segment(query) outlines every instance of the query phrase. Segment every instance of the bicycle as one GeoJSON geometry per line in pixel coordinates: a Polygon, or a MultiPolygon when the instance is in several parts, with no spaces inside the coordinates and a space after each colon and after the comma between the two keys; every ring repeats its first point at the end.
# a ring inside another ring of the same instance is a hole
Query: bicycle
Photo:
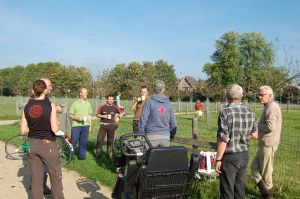
{"type": "MultiPolygon", "coordinates": [[[[7,155],[7,158],[14,160],[24,160],[28,158],[26,153],[30,150],[30,145],[28,141],[28,136],[19,134],[19,135],[13,137],[8,140],[5,145],[5,151],[7,155]]],[[[65,136],[56,136],[56,143],[58,148],[60,160],[61,165],[66,165],[70,163],[72,158],[73,147],[69,140],[67,135],[65,136]]]]}

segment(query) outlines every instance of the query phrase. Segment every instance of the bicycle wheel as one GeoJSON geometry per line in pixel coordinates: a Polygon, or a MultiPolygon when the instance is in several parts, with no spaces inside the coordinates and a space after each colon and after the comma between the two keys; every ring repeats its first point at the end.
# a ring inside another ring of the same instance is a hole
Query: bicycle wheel
{"type": "Polygon", "coordinates": [[[70,143],[61,136],[57,136],[56,139],[57,149],[58,147],[60,161],[61,165],[68,165],[66,164],[70,163],[72,156],[72,146],[71,148],[70,143]]]}
{"type": "Polygon", "coordinates": [[[6,142],[5,147],[5,151],[7,155],[7,158],[15,160],[27,159],[27,155],[26,153],[29,149],[29,144],[27,135],[18,135],[11,138],[6,142]]]}

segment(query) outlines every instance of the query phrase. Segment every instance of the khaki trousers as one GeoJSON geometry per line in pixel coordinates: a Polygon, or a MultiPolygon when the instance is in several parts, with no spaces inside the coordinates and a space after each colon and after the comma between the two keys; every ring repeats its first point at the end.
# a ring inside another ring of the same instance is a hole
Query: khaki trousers
{"type": "Polygon", "coordinates": [[[262,179],[263,179],[268,189],[270,189],[273,187],[273,183],[272,176],[274,165],[274,157],[278,147],[278,145],[274,146],[260,146],[258,151],[255,157],[252,162],[251,166],[251,170],[252,176],[256,182],[257,183],[262,179]]]}
{"type": "Polygon", "coordinates": [[[40,139],[29,138],[30,145],[30,149],[27,154],[30,166],[30,173],[32,181],[31,187],[32,199],[44,199],[43,187],[44,171],[44,164],[46,165],[50,178],[52,194],[52,199],[64,199],[62,181],[62,174],[58,151],[55,141],[52,141],[40,139]]]}

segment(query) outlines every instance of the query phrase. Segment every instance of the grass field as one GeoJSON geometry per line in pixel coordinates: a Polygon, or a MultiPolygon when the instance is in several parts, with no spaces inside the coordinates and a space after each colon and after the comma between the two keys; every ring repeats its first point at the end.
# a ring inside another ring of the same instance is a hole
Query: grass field
{"type": "MultiPolygon", "coordinates": [[[[276,187],[275,190],[276,194],[274,198],[294,198],[300,198],[300,171],[300,151],[299,147],[300,143],[300,136],[299,132],[300,126],[300,110],[292,110],[288,113],[286,110],[282,110],[283,120],[283,126],[281,139],[281,143],[276,154],[275,160],[274,181],[276,187]]],[[[103,154],[100,160],[92,160],[95,154],[95,146],[97,133],[100,125],[99,120],[93,122],[93,129],[89,136],[87,157],[87,161],[79,161],[75,158],[73,162],[66,166],[68,168],[76,171],[88,178],[98,181],[107,186],[111,187],[115,178],[115,167],[112,165],[111,160],[105,158],[105,154],[103,154]]],[[[215,142],[216,140],[217,118],[217,114],[212,114],[207,124],[205,118],[198,122],[198,134],[200,140],[215,142]]],[[[219,197],[219,181],[218,179],[214,181],[202,181],[197,198],[207,199],[210,198],[214,199],[219,197]]],[[[178,127],[177,136],[191,138],[192,136],[192,121],[193,115],[186,116],[177,116],[178,127]]],[[[5,141],[19,132],[19,128],[17,124],[9,125],[1,126],[0,131],[0,139],[5,141]]],[[[117,131],[118,136],[132,132],[132,118],[122,118],[119,123],[119,127],[117,131]]],[[[247,183],[246,188],[246,198],[251,198],[258,195],[258,189],[255,187],[250,175],[250,169],[248,169],[247,183]]],[[[249,166],[257,150],[257,141],[251,140],[252,145],[250,148],[250,159],[249,166]]],[[[3,107],[0,100],[0,109],[9,109],[9,106],[3,107]]],[[[256,111],[258,118],[260,117],[261,111],[256,111]]],[[[16,110],[16,106],[10,108],[16,110]]],[[[104,153],[106,152],[106,147],[104,146],[104,153]]],[[[16,114],[11,117],[16,118],[16,114]]]]}

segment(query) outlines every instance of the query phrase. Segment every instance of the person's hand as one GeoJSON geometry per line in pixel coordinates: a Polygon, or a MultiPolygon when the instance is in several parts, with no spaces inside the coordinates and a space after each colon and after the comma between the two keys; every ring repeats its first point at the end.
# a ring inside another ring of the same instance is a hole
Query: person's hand
{"type": "Polygon", "coordinates": [[[143,100],[141,99],[143,98],[139,97],[137,98],[137,102],[139,102],[143,100]]]}
{"type": "Polygon", "coordinates": [[[57,104],[56,109],[57,113],[61,113],[62,111],[62,107],[58,105],[57,104]]]}
{"type": "Polygon", "coordinates": [[[64,136],[66,134],[62,131],[60,130],[54,134],[57,136],[64,136]]]}
{"type": "Polygon", "coordinates": [[[83,117],[78,117],[78,121],[83,121],[83,117]]]}
{"type": "Polygon", "coordinates": [[[222,163],[222,161],[217,161],[216,164],[215,171],[218,173],[222,173],[221,169],[222,163]]]}
{"type": "Polygon", "coordinates": [[[120,118],[118,117],[114,117],[114,122],[117,123],[118,123],[120,118]]]}

